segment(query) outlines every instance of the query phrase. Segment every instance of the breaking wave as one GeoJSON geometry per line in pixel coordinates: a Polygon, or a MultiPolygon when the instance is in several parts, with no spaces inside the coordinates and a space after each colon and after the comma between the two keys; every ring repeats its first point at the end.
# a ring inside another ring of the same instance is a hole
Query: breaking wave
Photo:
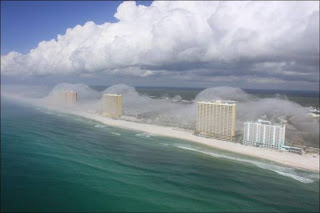
{"type": "Polygon", "coordinates": [[[102,128],[107,127],[105,125],[97,124],[93,127],[100,128],[102,128]]]}
{"type": "Polygon", "coordinates": [[[114,135],[120,136],[122,134],[115,132],[109,132],[114,135]]]}
{"type": "Polygon", "coordinates": [[[136,135],[136,136],[143,137],[147,137],[148,138],[152,136],[152,134],[146,133],[139,133],[137,134],[136,135]]]}
{"type": "Polygon", "coordinates": [[[248,163],[256,166],[262,169],[272,171],[280,175],[284,176],[289,177],[303,183],[311,183],[315,181],[313,180],[319,180],[319,174],[306,174],[302,176],[302,175],[297,173],[294,169],[286,167],[275,165],[265,163],[257,161],[239,158],[226,155],[218,154],[213,152],[200,150],[201,149],[197,149],[183,145],[179,144],[174,144],[175,147],[183,149],[197,152],[214,157],[221,158],[223,158],[235,161],[240,162],[248,163]]]}

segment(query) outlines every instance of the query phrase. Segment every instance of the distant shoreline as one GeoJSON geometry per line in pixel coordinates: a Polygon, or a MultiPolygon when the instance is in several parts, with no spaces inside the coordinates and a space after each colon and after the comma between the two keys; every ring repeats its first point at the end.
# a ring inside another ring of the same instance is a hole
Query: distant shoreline
{"type": "MultiPolygon", "coordinates": [[[[149,133],[155,135],[184,140],[202,144],[209,146],[213,148],[253,157],[267,160],[287,166],[307,171],[319,173],[319,154],[310,154],[298,155],[293,153],[270,149],[242,145],[242,144],[232,142],[228,142],[212,138],[207,138],[194,135],[194,134],[183,129],[177,130],[177,128],[161,126],[122,120],[117,120],[108,118],[96,113],[93,113],[76,110],[61,110],[58,108],[40,105],[43,107],[54,110],[83,117],[89,119],[97,121],[106,125],[126,129],[149,133]]],[[[24,100],[20,98],[10,96],[6,96],[9,98],[38,105],[31,100],[27,99],[24,100]]]]}

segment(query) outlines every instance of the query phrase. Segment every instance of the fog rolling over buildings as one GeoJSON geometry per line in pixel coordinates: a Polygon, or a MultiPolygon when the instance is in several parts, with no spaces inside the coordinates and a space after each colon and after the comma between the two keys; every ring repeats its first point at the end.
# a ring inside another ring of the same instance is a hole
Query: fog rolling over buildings
{"type": "Polygon", "coordinates": [[[122,94],[123,106],[123,115],[131,116],[148,123],[156,123],[164,125],[174,126],[178,126],[186,128],[191,128],[195,126],[196,106],[194,105],[187,104],[180,102],[175,102],[171,99],[154,99],[146,95],[142,95],[137,92],[135,88],[124,84],[118,84],[107,88],[101,93],[106,94],[111,93],[122,94]]]}
{"type": "Polygon", "coordinates": [[[75,105],[77,101],[77,93],[71,90],[63,90],[65,91],[61,91],[54,94],[54,100],[53,102],[62,106],[70,107],[75,105]]]}
{"type": "Polygon", "coordinates": [[[114,118],[120,118],[122,115],[122,95],[114,94],[103,94],[102,101],[102,107],[103,115],[107,117],[114,118]]]}
{"type": "Polygon", "coordinates": [[[7,1],[1,2],[1,149],[1,197],[0,212],[110,212],[204,212],[319,212],[320,153],[319,62],[319,15],[320,1],[86,1],[7,1]]]}
{"type": "Polygon", "coordinates": [[[158,99],[152,98],[146,95],[139,94],[135,88],[124,84],[119,84],[111,86],[102,91],[98,91],[85,84],[73,84],[63,83],[55,86],[48,95],[44,95],[40,88],[30,88],[32,91],[28,97],[28,87],[21,87],[19,91],[17,88],[2,86],[2,92],[8,94],[21,95],[26,98],[38,97],[34,99],[45,105],[48,104],[55,105],[54,95],[62,91],[71,90],[77,93],[77,103],[74,108],[93,112],[102,113],[102,99],[104,94],[122,94],[122,118],[126,120],[169,126],[178,127],[194,130],[196,127],[197,102],[201,101],[224,100],[230,100],[237,101],[237,109],[236,130],[238,134],[243,132],[243,123],[247,121],[255,121],[259,119],[269,120],[275,123],[287,122],[286,135],[286,141],[302,145],[319,147],[319,122],[307,115],[308,110],[298,104],[288,100],[284,97],[264,98],[262,99],[247,93],[240,88],[230,87],[214,87],[206,89],[200,92],[192,102],[185,102],[176,98],[170,98],[158,99]],[[40,94],[36,94],[36,89],[42,94],[42,98],[39,98],[40,94]]]}

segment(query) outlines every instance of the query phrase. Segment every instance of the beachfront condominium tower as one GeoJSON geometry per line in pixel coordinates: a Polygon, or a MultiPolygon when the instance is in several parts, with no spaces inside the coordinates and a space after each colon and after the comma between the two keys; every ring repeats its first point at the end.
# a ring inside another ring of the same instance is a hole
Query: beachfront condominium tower
{"type": "Polygon", "coordinates": [[[270,121],[260,120],[260,119],[256,122],[249,122],[249,121],[244,123],[244,128],[243,143],[247,145],[266,147],[279,149],[284,145],[285,139],[285,124],[273,124],[272,125],[270,121]]]}
{"type": "Polygon", "coordinates": [[[122,115],[122,95],[112,94],[104,94],[103,99],[103,115],[108,117],[115,118],[120,118],[122,115]]]}
{"type": "Polygon", "coordinates": [[[235,101],[215,100],[217,101],[211,102],[212,101],[207,102],[203,101],[197,103],[197,114],[196,129],[196,133],[204,134],[210,136],[217,138],[229,140],[235,140],[236,120],[236,105],[235,101]]]}
{"type": "Polygon", "coordinates": [[[61,92],[60,95],[61,104],[64,106],[72,106],[76,104],[77,100],[77,93],[71,90],[65,90],[61,92]]]}

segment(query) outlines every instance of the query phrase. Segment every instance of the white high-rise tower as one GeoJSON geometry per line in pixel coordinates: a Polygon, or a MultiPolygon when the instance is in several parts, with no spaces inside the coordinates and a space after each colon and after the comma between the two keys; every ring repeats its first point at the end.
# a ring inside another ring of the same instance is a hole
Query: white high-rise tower
{"type": "Polygon", "coordinates": [[[285,124],[273,124],[272,125],[270,121],[261,120],[256,121],[258,122],[249,122],[249,121],[244,123],[244,128],[243,143],[247,145],[258,146],[281,149],[280,148],[284,145],[285,139],[285,124]]]}

